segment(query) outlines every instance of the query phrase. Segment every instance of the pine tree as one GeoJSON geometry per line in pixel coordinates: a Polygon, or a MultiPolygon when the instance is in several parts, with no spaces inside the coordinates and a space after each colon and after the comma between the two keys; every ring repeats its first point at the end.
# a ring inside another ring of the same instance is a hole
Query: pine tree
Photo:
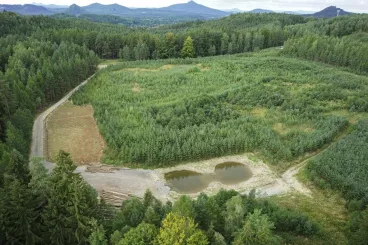
{"type": "Polygon", "coordinates": [[[227,54],[228,50],[229,41],[229,37],[227,33],[224,33],[221,39],[221,54],[227,54]]]}
{"type": "Polygon", "coordinates": [[[14,149],[21,153],[23,156],[27,156],[28,152],[28,146],[29,144],[25,141],[24,136],[22,131],[9,122],[8,122],[7,126],[6,137],[6,142],[8,146],[12,149],[14,149]]]}
{"type": "Polygon", "coordinates": [[[28,183],[30,179],[28,165],[19,152],[13,150],[10,161],[4,174],[4,188],[0,190],[0,230],[4,232],[6,239],[9,244],[25,244],[29,245],[34,244],[39,244],[42,240],[40,235],[41,231],[40,226],[40,201],[39,196],[28,187],[28,183]]]}

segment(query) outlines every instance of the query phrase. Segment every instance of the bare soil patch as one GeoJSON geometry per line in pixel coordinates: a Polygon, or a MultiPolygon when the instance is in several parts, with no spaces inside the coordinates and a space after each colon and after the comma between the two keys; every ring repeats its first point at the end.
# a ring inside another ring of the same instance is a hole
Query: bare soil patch
{"type": "Polygon", "coordinates": [[[46,135],[47,141],[46,145],[47,159],[55,163],[57,154],[61,150],[71,153],[71,156],[74,162],[79,165],[100,162],[105,144],[103,139],[99,132],[95,121],[93,117],[93,109],[91,105],[87,106],[75,106],[70,102],[68,102],[58,108],[51,114],[49,116],[46,121],[46,135]]]}

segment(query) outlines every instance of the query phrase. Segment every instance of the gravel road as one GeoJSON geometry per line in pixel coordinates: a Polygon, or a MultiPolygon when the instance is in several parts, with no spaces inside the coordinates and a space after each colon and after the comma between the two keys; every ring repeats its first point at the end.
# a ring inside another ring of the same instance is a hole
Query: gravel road
{"type": "MultiPolygon", "coordinates": [[[[59,101],[40,114],[36,119],[33,126],[32,139],[31,149],[30,156],[30,160],[34,157],[43,157],[45,156],[44,152],[45,146],[44,147],[45,137],[45,123],[44,123],[48,115],[51,113],[60,106],[64,104],[75,92],[79,90],[79,88],[83,86],[89,82],[95,75],[96,74],[94,74],[71,91],[59,101]]],[[[46,162],[44,166],[48,169],[52,169],[54,164],[46,162]]],[[[100,66],[97,68],[101,69],[107,67],[105,66],[100,66]]]]}

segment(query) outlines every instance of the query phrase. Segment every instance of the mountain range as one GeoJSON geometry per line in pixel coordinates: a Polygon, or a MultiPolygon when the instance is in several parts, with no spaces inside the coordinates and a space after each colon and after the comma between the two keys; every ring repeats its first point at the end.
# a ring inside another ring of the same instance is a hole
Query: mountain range
{"type": "Polygon", "coordinates": [[[39,3],[20,5],[0,4],[0,11],[9,11],[18,13],[24,15],[42,15],[65,14],[74,16],[87,15],[109,15],[118,16],[126,18],[154,18],[158,17],[163,18],[187,18],[187,20],[198,19],[212,19],[224,17],[234,13],[244,12],[253,13],[271,13],[280,12],[288,14],[298,14],[306,16],[312,16],[318,18],[328,18],[337,16],[338,9],[339,11],[339,15],[344,15],[353,14],[333,6],[329,7],[319,12],[312,14],[307,14],[302,11],[275,11],[264,9],[256,9],[249,11],[243,11],[239,9],[221,10],[213,9],[197,3],[193,1],[189,1],[188,3],[176,4],[167,7],[159,8],[130,8],[117,4],[112,4],[104,5],[99,3],[95,3],[82,7],[75,4],[70,6],[54,5],[46,5],[39,3]]]}

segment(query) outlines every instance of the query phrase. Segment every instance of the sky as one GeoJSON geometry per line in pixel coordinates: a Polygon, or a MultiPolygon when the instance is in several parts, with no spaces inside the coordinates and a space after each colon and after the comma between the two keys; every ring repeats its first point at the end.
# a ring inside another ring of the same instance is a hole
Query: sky
{"type": "MultiPolygon", "coordinates": [[[[228,9],[237,8],[243,10],[251,10],[256,8],[260,8],[274,10],[290,11],[291,10],[318,11],[329,6],[336,6],[350,12],[364,13],[368,13],[368,0],[194,0],[198,3],[212,8],[221,9],[228,9]]],[[[128,0],[55,0],[0,0],[0,4],[22,4],[36,2],[47,4],[70,5],[74,3],[78,5],[83,6],[96,2],[103,4],[108,4],[117,3],[124,6],[131,7],[148,7],[152,8],[163,7],[178,3],[185,3],[189,0],[134,0],[136,1],[128,0]]]]}

